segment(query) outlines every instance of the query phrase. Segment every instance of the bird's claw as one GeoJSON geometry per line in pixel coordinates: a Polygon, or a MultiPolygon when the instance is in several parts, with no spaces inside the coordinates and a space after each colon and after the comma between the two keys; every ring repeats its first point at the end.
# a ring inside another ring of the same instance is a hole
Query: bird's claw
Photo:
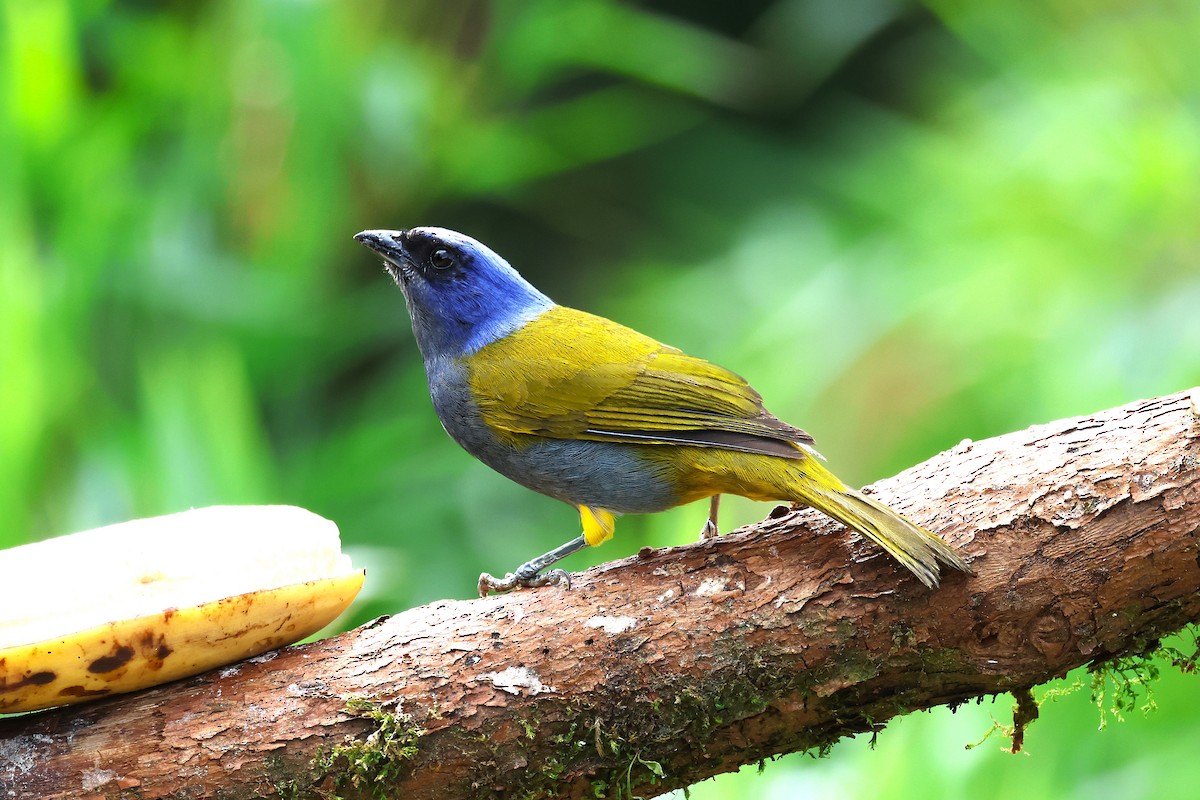
{"type": "Polygon", "coordinates": [[[566,571],[562,569],[553,569],[530,579],[523,585],[531,587],[538,587],[550,585],[557,585],[565,589],[570,589],[572,584],[570,574],[566,571]]]}
{"type": "Polygon", "coordinates": [[[509,573],[502,579],[497,579],[489,573],[481,573],[478,583],[478,592],[480,597],[486,597],[492,592],[503,592],[514,588],[516,581],[515,574],[509,573]]]}
{"type": "Polygon", "coordinates": [[[700,541],[704,541],[715,538],[720,534],[716,524],[713,520],[709,519],[705,523],[700,533],[700,541]]]}
{"type": "Polygon", "coordinates": [[[517,573],[507,573],[504,578],[498,579],[488,573],[482,573],[479,578],[478,589],[480,597],[484,597],[493,592],[504,592],[519,588],[536,588],[551,585],[558,585],[568,589],[572,586],[570,576],[564,569],[554,569],[541,574],[522,575],[519,569],[517,573]]]}

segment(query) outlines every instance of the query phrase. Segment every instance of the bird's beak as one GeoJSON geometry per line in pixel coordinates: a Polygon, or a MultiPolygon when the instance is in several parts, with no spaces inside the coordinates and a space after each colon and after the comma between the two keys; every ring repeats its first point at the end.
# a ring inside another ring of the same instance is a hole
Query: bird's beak
{"type": "Polygon", "coordinates": [[[354,239],[383,257],[387,270],[397,282],[411,267],[411,259],[405,247],[406,231],[378,230],[367,230],[355,234],[354,239]]]}

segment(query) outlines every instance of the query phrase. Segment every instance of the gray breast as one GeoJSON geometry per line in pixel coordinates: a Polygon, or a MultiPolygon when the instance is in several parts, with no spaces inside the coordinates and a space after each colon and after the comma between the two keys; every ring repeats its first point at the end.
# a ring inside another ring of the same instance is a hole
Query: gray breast
{"type": "Polygon", "coordinates": [[[450,436],[469,453],[508,478],[529,488],[573,505],[586,505],[622,513],[648,513],[664,510],[678,504],[677,496],[658,465],[638,456],[648,445],[553,439],[530,436],[528,446],[514,447],[497,439],[485,425],[470,394],[465,368],[455,360],[440,359],[426,362],[431,398],[442,425],[450,436]]]}

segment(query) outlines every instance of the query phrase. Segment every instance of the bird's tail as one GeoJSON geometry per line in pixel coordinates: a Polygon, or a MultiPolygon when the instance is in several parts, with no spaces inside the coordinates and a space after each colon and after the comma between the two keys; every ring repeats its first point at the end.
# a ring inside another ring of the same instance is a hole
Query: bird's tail
{"type": "Polygon", "coordinates": [[[880,546],[931,589],[939,584],[940,563],[970,574],[974,574],[969,565],[940,538],[912,522],[883,504],[846,487],[840,489],[822,486],[817,492],[808,491],[804,502],[859,532],[880,546]]]}

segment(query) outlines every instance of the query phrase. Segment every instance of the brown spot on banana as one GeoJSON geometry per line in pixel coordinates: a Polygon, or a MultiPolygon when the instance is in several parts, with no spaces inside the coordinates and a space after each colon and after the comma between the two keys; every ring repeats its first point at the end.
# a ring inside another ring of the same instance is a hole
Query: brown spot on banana
{"type": "Polygon", "coordinates": [[[113,672],[126,664],[133,658],[134,652],[133,648],[128,646],[120,646],[110,654],[96,659],[88,665],[88,671],[97,674],[113,672]]]}
{"type": "Polygon", "coordinates": [[[74,685],[61,689],[57,694],[62,697],[85,698],[104,696],[112,691],[110,689],[104,688],[91,690],[79,685],[74,685]]]}
{"type": "Polygon", "coordinates": [[[4,693],[16,691],[27,686],[42,686],[53,682],[57,677],[56,673],[52,671],[39,671],[20,680],[11,682],[0,679],[0,693],[4,693]]]}

